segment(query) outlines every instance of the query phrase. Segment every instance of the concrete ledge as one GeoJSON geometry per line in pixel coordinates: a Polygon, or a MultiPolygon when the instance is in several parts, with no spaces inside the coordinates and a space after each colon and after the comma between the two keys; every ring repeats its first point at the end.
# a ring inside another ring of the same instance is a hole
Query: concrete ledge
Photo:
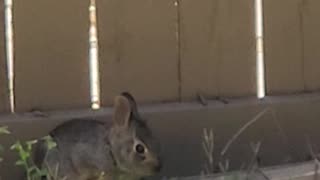
{"type": "Polygon", "coordinates": [[[310,161],[310,162],[301,163],[279,166],[275,166],[267,168],[264,168],[260,169],[260,172],[255,172],[251,173],[245,172],[232,172],[218,175],[210,176],[195,176],[183,178],[175,178],[171,179],[180,180],[315,180],[319,179],[319,175],[320,171],[315,162],[314,161],[310,161]]]}
{"type": "MultiPolygon", "coordinates": [[[[309,137],[311,141],[315,146],[320,145],[318,139],[320,139],[319,127],[320,123],[320,94],[314,94],[292,95],[288,96],[268,97],[262,100],[252,98],[226,99],[227,103],[221,101],[209,100],[206,107],[197,102],[158,104],[141,105],[140,110],[149,121],[151,128],[160,139],[163,146],[163,154],[165,158],[165,167],[162,175],[169,176],[190,176],[199,174],[205,159],[201,145],[202,139],[203,128],[212,128],[215,134],[215,163],[227,159],[230,161],[231,169],[237,169],[243,164],[247,164],[252,156],[250,145],[251,142],[262,142],[261,151],[259,155],[262,161],[262,166],[268,166],[305,161],[308,154],[305,136],[309,137]],[[225,156],[221,157],[220,152],[228,140],[246,123],[265,108],[270,108],[274,110],[275,116],[271,113],[267,113],[251,126],[234,142],[225,156]]],[[[13,134],[12,136],[0,136],[0,143],[8,147],[18,139],[26,140],[36,138],[45,135],[57,125],[65,121],[75,118],[83,118],[98,119],[102,121],[109,121],[112,112],[112,108],[104,108],[97,111],[85,109],[81,110],[53,111],[41,113],[23,113],[0,116],[0,126],[5,125],[9,127],[13,134]]],[[[15,160],[15,154],[7,150],[4,155],[5,162],[0,164],[0,175],[5,179],[18,179],[11,174],[17,174],[21,171],[13,165],[15,160]]]]}

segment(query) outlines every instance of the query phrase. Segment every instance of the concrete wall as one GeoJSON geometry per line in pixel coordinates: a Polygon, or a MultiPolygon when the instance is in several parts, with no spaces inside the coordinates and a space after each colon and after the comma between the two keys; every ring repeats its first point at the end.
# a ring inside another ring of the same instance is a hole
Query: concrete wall
{"type": "MultiPolygon", "coordinates": [[[[208,106],[205,107],[197,103],[169,104],[144,106],[140,109],[148,119],[153,130],[160,139],[163,146],[163,154],[165,158],[165,166],[163,170],[163,175],[170,176],[185,176],[196,175],[200,173],[205,158],[203,153],[201,144],[203,128],[212,128],[215,134],[215,162],[229,160],[232,169],[238,169],[243,163],[248,164],[252,155],[252,151],[249,143],[261,141],[261,150],[259,155],[262,166],[266,166],[306,160],[308,153],[307,142],[305,138],[307,135],[313,144],[318,148],[320,135],[318,132],[318,128],[320,113],[320,95],[315,94],[312,95],[268,98],[262,101],[258,101],[254,99],[245,99],[233,100],[226,104],[215,101],[210,101],[208,106]],[[277,119],[273,118],[272,113],[268,112],[246,130],[232,145],[224,158],[219,154],[226,143],[242,126],[267,107],[273,109],[277,119]]],[[[14,136],[2,136],[0,142],[6,146],[12,142],[17,138],[27,139],[34,138],[44,135],[51,129],[58,124],[73,117],[96,117],[104,121],[110,117],[110,109],[104,109],[96,112],[83,111],[49,112],[49,118],[41,117],[36,117],[30,114],[20,114],[1,117],[0,125],[8,125],[14,136]]],[[[2,178],[7,179],[17,172],[17,168],[13,166],[13,155],[7,151],[5,155],[6,161],[0,166],[2,178]]]]}

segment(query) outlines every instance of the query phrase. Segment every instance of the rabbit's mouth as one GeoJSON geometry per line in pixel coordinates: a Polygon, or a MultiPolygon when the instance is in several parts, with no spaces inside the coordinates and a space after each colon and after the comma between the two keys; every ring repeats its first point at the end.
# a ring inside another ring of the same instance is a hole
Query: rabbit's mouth
{"type": "Polygon", "coordinates": [[[141,171],[141,175],[146,176],[152,176],[160,172],[162,168],[162,165],[159,161],[158,163],[151,165],[150,164],[145,167],[142,167],[140,173],[141,171]]]}
{"type": "Polygon", "coordinates": [[[162,164],[163,163],[159,162],[157,164],[152,167],[152,170],[153,174],[160,172],[162,168],[162,164]]]}

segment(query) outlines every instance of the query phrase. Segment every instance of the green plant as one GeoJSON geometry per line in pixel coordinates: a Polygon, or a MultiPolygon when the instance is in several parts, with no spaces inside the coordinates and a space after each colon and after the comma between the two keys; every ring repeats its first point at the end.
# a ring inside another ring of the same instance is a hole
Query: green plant
{"type": "MultiPolygon", "coordinates": [[[[42,177],[46,177],[47,180],[56,180],[57,178],[55,175],[58,173],[53,173],[46,168],[40,168],[36,166],[31,157],[33,145],[37,143],[39,141],[37,140],[30,140],[32,141],[20,142],[22,141],[17,141],[16,143],[11,146],[11,150],[15,150],[18,154],[19,158],[16,162],[17,167],[18,166],[22,166],[26,172],[27,180],[41,180],[42,177]]],[[[47,149],[51,149],[55,147],[56,143],[54,142],[50,136],[46,136],[41,139],[46,143],[47,149]]]]}
{"type": "MultiPolygon", "coordinates": [[[[0,127],[0,135],[5,134],[10,134],[10,131],[9,131],[7,126],[2,126],[4,127],[0,127]]],[[[0,143],[0,153],[3,153],[4,149],[4,148],[0,143]]],[[[3,159],[0,155],[0,162],[4,160],[3,159]]]]}

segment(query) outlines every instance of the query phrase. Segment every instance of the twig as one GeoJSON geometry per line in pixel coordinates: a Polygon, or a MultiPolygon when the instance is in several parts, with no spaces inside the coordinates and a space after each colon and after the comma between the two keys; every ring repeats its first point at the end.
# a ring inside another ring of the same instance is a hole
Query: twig
{"type": "Polygon", "coordinates": [[[318,176],[319,166],[320,162],[319,162],[318,158],[313,150],[313,148],[310,141],[308,137],[306,135],[306,140],[308,149],[315,163],[314,176],[314,180],[318,180],[319,174],[318,176]]]}
{"type": "Polygon", "coordinates": [[[239,131],[235,134],[234,135],[227,143],[223,149],[221,153],[221,154],[223,157],[231,145],[241,134],[242,133],[250,126],[253,124],[263,116],[266,112],[270,110],[271,109],[267,108],[266,109],[257,114],[253,119],[248,122],[243,126],[239,129],[239,131]]]}
{"type": "Polygon", "coordinates": [[[289,153],[288,151],[289,154],[293,154],[294,151],[293,150],[295,149],[293,145],[290,143],[289,142],[287,134],[282,127],[279,122],[275,111],[273,110],[275,109],[270,109],[271,113],[271,114],[273,118],[274,123],[278,129],[283,142],[289,149],[289,153]]]}
{"type": "Polygon", "coordinates": [[[229,169],[229,160],[225,160],[225,162],[223,165],[220,161],[219,163],[219,167],[222,173],[226,173],[229,169]]]}
{"type": "Polygon", "coordinates": [[[257,165],[257,161],[256,161],[259,151],[260,153],[261,142],[259,142],[255,144],[251,144],[251,148],[253,153],[253,156],[248,166],[248,170],[249,174],[253,172],[255,164],[256,165],[257,165]]]}
{"type": "Polygon", "coordinates": [[[267,180],[271,180],[271,178],[270,178],[259,168],[255,169],[267,180]]]}

